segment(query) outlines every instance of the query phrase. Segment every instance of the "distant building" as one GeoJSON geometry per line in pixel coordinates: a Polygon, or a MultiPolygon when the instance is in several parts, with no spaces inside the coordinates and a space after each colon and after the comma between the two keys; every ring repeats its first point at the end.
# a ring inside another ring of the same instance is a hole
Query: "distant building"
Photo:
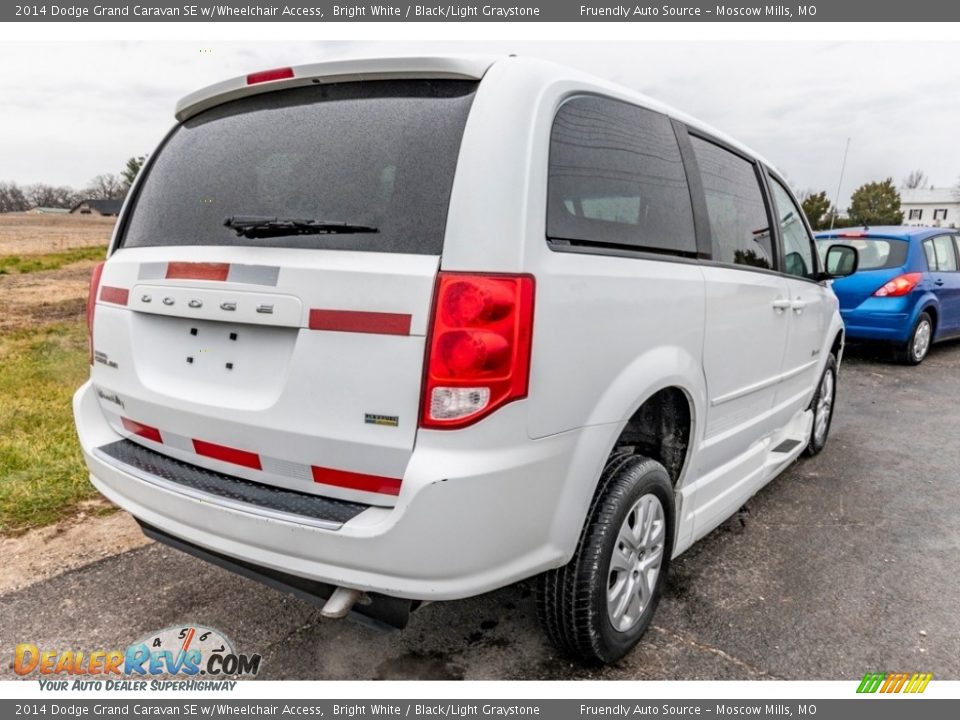
{"type": "Polygon", "coordinates": [[[106,216],[115,216],[119,214],[122,204],[122,200],[87,199],[80,202],[68,211],[72,214],[106,216]]]}
{"type": "Polygon", "coordinates": [[[70,210],[66,208],[50,207],[44,207],[38,206],[30,209],[26,212],[33,214],[66,214],[70,212],[70,210]]]}
{"type": "Polygon", "coordinates": [[[953,228],[960,227],[960,191],[956,188],[926,188],[924,189],[904,189],[900,191],[901,197],[901,209],[904,215],[903,224],[909,226],[920,226],[953,228]]]}

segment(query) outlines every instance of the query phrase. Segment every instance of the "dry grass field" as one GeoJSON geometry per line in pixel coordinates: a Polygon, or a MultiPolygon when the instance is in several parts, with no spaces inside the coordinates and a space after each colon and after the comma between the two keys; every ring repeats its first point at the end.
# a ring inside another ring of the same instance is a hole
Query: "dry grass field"
{"type": "Polygon", "coordinates": [[[115,219],[56,215],[0,214],[0,535],[17,534],[31,527],[47,524],[82,510],[91,511],[90,501],[96,494],[88,482],[76,442],[70,399],[88,373],[85,308],[90,272],[97,260],[103,258],[115,219]]]}
{"type": "Polygon", "coordinates": [[[32,328],[51,322],[75,320],[84,313],[90,271],[98,259],[102,259],[116,219],[73,215],[32,215],[28,213],[0,213],[0,331],[32,328]]]}
{"type": "Polygon", "coordinates": [[[26,213],[1,213],[0,218],[0,256],[46,254],[76,248],[107,244],[114,226],[116,218],[107,218],[66,214],[62,215],[41,215],[26,213]]]}

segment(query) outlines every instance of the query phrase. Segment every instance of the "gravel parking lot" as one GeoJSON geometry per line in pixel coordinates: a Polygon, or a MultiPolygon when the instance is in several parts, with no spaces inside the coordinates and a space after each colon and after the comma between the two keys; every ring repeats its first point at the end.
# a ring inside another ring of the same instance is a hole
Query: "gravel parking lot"
{"type": "Polygon", "coordinates": [[[637,649],[616,666],[593,671],[573,666],[547,646],[536,623],[532,591],[524,583],[471,600],[431,605],[419,610],[403,633],[381,633],[348,622],[323,620],[313,606],[153,543],[0,596],[1,678],[12,677],[13,645],[29,641],[51,650],[121,648],[151,631],[177,624],[200,624],[221,629],[243,653],[262,653],[261,679],[575,679],[859,679],[867,671],[925,671],[940,679],[960,679],[960,575],[957,571],[960,554],[960,342],[936,346],[922,366],[911,368],[890,364],[862,351],[849,351],[841,372],[837,411],[828,448],[817,458],[798,462],[751,500],[739,516],[707,537],[673,565],[668,590],[649,633],[637,649]]]}

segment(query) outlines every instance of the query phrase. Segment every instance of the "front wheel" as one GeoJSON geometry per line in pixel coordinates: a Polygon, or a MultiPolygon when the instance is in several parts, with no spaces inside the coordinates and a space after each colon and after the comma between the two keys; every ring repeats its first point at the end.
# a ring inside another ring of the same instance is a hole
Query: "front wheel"
{"type": "Polygon", "coordinates": [[[621,658],[637,644],[649,625],[658,604],[672,553],[674,513],[673,488],[665,468],[656,461],[636,455],[621,453],[613,456],[605,468],[573,558],[566,566],[543,574],[538,578],[537,614],[550,641],[563,652],[575,659],[592,664],[611,663],[621,658]]]}
{"type": "Polygon", "coordinates": [[[813,413],[813,421],[807,446],[805,451],[808,456],[818,455],[825,447],[832,421],[836,392],[837,365],[835,356],[830,355],[811,405],[813,413]]]}

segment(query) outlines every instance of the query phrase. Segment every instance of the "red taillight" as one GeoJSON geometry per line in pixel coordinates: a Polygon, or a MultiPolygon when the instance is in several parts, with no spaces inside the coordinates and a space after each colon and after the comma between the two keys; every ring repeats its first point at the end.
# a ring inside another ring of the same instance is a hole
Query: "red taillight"
{"type": "Polygon", "coordinates": [[[247,85],[250,85],[277,80],[293,78],[295,73],[291,67],[285,67],[248,74],[246,78],[247,85]]]}
{"type": "Polygon", "coordinates": [[[526,275],[488,275],[441,272],[438,277],[433,317],[429,339],[421,426],[427,428],[460,428],[473,423],[507,403],[527,396],[533,321],[534,277],[526,275]]]}
{"type": "Polygon", "coordinates": [[[850,232],[842,232],[838,234],[838,237],[845,238],[862,238],[867,237],[867,233],[860,231],[852,231],[850,232]]]}
{"type": "Polygon", "coordinates": [[[88,348],[89,350],[89,362],[92,366],[94,361],[93,342],[93,327],[96,303],[104,262],[100,262],[94,268],[91,277],[88,294],[87,307],[88,348]]]}
{"type": "Polygon", "coordinates": [[[894,278],[885,284],[874,293],[874,297],[896,297],[903,296],[911,292],[922,279],[922,273],[907,273],[894,278]]]}

